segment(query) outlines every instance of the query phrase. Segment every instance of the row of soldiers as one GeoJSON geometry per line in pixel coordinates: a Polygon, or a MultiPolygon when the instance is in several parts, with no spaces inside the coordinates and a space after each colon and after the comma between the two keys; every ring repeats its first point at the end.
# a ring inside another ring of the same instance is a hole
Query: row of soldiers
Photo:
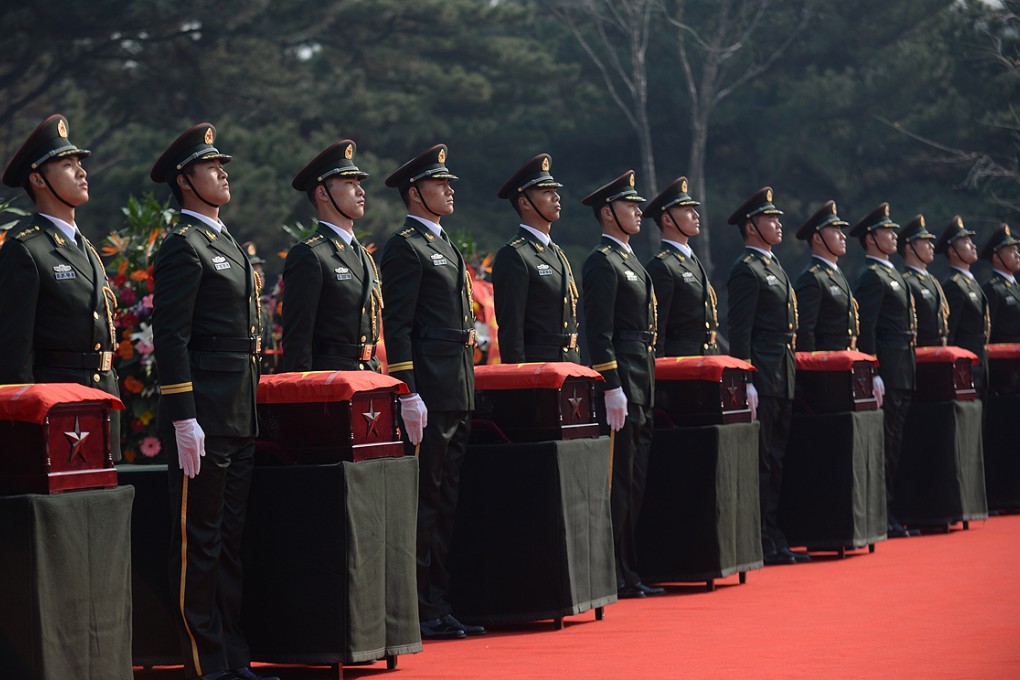
{"type": "MultiPolygon", "coordinates": [[[[296,174],[291,186],[306,195],[319,219],[315,234],[293,246],[285,262],[283,296],[283,370],[378,370],[376,351],[384,323],[389,373],[406,383],[410,393],[399,400],[405,448],[420,465],[416,559],[420,625],[423,637],[451,639],[486,633],[455,618],[449,603],[446,562],[474,402],[474,318],[471,279],[463,257],[440,223],[454,212],[454,175],[447,166],[448,147],[439,143],[407,162],[385,178],[406,203],[407,217],[386,243],[378,266],[354,235],[354,225],[366,212],[355,142],[345,139],[327,147],[296,174]]],[[[161,244],[154,265],[153,333],[160,388],[159,433],[168,456],[172,520],[171,579],[186,675],[223,680],[254,677],[238,619],[241,596],[240,547],[257,429],[255,391],[259,376],[261,280],[219,215],[231,198],[226,166],[232,158],[215,147],[215,127],[203,122],[172,141],[151,169],[152,181],[167,184],[181,208],[180,219],[161,244]]],[[[811,246],[813,262],[793,285],[773,253],[784,232],[770,187],[756,192],[729,217],[746,244],[728,279],[730,353],[757,367],[747,395],[758,418],[762,539],[767,564],[790,564],[811,559],[790,549],[776,522],[783,456],[789,434],[796,350],[860,349],[880,358],[876,390],[884,404],[888,488],[892,490],[905,415],[914,388],[914,344],[960,344],[983,357],[990,316],[999,342],[1020,334],[1017,242],[1003,226],[983,248],[996,273],[983,292],[968,271],[978,254],[959,217],[936,240],[918,216],[899,235],[884,203],[850,228],[869,256],[853,294],[837,263],[846,252],[845,223],[830,200],[796,232],[811,246]],[[955,273],[940,287],[925,271],[935,252],[945,252],[955,273]],[[888,258],[899,250],[910,270],[900,275],[888,258]]],[[[689,242],[700,233],[698,206],[682,176],[646,203],[630,170],[586,196],[602,237],[583,265],[582,291],[578,290],[569,260],[550,235],[562,209],[550,155],[540,153],[515,172],[497,192],[519,214],[519,231],[496,255],[492,275],[503,362],[581,362],[579,331],[585,335],[588,363],[604,377],[599,416],[614,435],[611,506],[619,597],[647,597],[664,591],[642,583],[636,568],[634,533],[644,491],[651,438],[655,356],[718,354],[717,296],[689,242]],[[662,232],[661,250],[643,267],[628,243],[649,215],[662,232]]],[[[67,118],[55,114],[29,136],[3,174],[5,185],[25,188],[37,210],[0,248],[1,382],[78,382],[118,393],[112,363],[114,305],[100,258],[75,225],[75,209],[88,200],[87,175],[80,161],[90,153],[69,142],[67,118]]],[[[889,536],[910,535],[890,514],[889,536]]]]}

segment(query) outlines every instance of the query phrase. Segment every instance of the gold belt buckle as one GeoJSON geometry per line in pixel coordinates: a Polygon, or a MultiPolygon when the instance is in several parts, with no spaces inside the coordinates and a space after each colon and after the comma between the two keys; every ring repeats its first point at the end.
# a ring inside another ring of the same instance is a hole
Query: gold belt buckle
{"type": "Polygon", "coordinates": [[[465,343],[466,346],[475,346],[476,342],[476,330],[473,328],[469,330],[466,342],[465,343]]]}
{"type": "Polygon", "coordinates": [[[567,345],[567,349],[575,349],[577,346],[577,333],[570,333],[569,336],[569,341],[567,345]]]}
{"type": "Polygon", "coordinates": [[[361,353],[359,357],[359,361],[370,361],[372,358],[374,350],[374,344],[363,344],[361,347],[361,353]]]}
{"type": "Polygon", "coordinates": [[[254,353],[257,354],[261,353],[262,349],[262,337],[255,337],[254,340],[255,341],[254,346],[255,348],[254,353]]]}
{"type": "Polygon", "coordinates": [[[710,331],[708,338],[708,346],[715,345],[717,340],[717,331],[710,331]]]}
{"type": "Polygon", "coordinates": [[[100,363],[99,370],[104,371],[108,371],[112,369],[113,351],[105,351],[100,353],[100,363]]]}

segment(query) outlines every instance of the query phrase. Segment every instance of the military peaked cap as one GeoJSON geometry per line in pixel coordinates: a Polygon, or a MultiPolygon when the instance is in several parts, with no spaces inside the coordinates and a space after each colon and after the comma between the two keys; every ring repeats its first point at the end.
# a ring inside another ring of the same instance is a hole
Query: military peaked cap
{"type": "Polygon", "coordinates": [[[884,228],[899,229],[899,225],[893,222],[890,218],[890,210],[888,202],[883,202],[853,225],[849,231],[849,235],[855,237],[860,237],[877,229],[884,228]]]}
{"type": "Polygon", "coordinates": [[[460,179],[455,175],[451,173],[445,164],[449,148],[444,144],[438,144],[401,166],[385,179],[386,186],[398,188],[403,191],[418,181],[430,179],[441,180],[441,179],[454,180],[460,179]]]}
{"type": "Polygon", "coordinates": [[[150,172],[150,178],[157,183],[170,182],[187,166],[198,161],[219,160],[224,164],[232,161],[232,156],[221,153],[213,144],[216,134],[215,126],[207,122],[196,125],[177,138],[163,153],[153,166],[150,172]]]}
{"type": "Polygon", "coordinates": [[[955,215],[939,236],[935,244],[935,253],[943,253],[947,251],[950,244],[954,241],[959,238],[975,235],[976,232],[966,229],[961,216],[955,215]]]}
{"type": "Polygon", "coordinates": [[[773,204],[773,191],[771,187],[766,186],[757,191],[738,208],[734,211],[728,219],[729,224],[741,226],[750,218],[761,214],[770,215],[781,215],[785,214],[773,204]]]}
{"type": "Polygon", "coordinates": [[[593,206],[611,203],[617,200],[624,200],[634,202],[645,202],[644,198],[640,196],[635,188],[635,173],[632,169],[597,189],[582,199],[581,204],[593,206]]]}
{"type": "Polygon", "coordinates": [[[658,219],[664,212],[673,207],[700,206],[700,202],[693,199],[688,192],[688,178],[681,176],[673,181],[647,204],[643,210],[646,216],[658,219]]]}
{"type": "Polygon", "coordinates": [[[841,228],[848,226],[849,223],[838,216],[837,207],[834,200],[829,200],[824,203],[822,207],[806,220],[798,229],[796,233],[796,237],[801,240],[809,240],[813,234],[826,227],[833,226],[841,228]]]}
{"type": "Polygon", "coordinates": [[[1011,235],[1009,224],[1002,223],[992,234],[982,247],[980,254],[983,259],[991,259],[994,254],[1001,248],[1020,243],[1020,240],[1018,240],[1011,235]]]}
{"type": "Polygon", "coordinates": [[[925,240],[936,239],[936,236],[926,229],[924,215],[918,214],[903,226],[900,232],[897,247],[898,253],[903,254],[907,243],[916,240],[925,240]]]}
{"type": "Polygon", "coordinates": [[[91,151],[78,148],[68,138],[68,120],[61,114],[54,114],[43,121],[29,136],[7,166],[2,179],[8,187],[22,187],[30,173],[34,172],[44,163],[55,158],[74,156],[81,158],[91,156],[91,151]]]}
{"type": "Polygon", "coordinates": [[[345,139],[331,145],[320,153],[301,170],[297,173],[292,182],[292,187],[299,191],[308,191],[318,184],[331,177],[337,176],[344,177],[353,177],[360,180],[367,178],[369,174],[359,169],[353,161],[357,148],[355,142],[349,139],[345,139]]]}
{"type": "Polygon", "coordinates": [[[544,153],[536,156],[515,172],[503,185],[498,191],[497,196],[502,199],[513,199],[525,190],[533,188],[558,188],[564,186],[554,180],[550,172],[552,161],[550,154],[544,153]]]}

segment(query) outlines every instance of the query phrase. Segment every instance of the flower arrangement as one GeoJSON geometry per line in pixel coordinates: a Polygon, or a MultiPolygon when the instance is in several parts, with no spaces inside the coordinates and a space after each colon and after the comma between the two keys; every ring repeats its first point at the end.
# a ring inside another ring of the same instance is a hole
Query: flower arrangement
{"type": "Polygon", "coordinates": [[[153,293],[152,266],[156,251],[163,237],[176,221],[176,212],[166,204],[160,204],[150,192],[141,201],[132,196],[124,208],[125,226],[108,235],[101,249],[104,258],[111,258],[106,267],[111,289],[117,302],[114,318],[117,341],[114,364],[119,376],[121,397],[126,407],[122,417],[121,442],[124,462],[166,462],[156,433],[155,412],[158,396],[158,382],[154,365],[152,329],[151,324],[153,293]]]}

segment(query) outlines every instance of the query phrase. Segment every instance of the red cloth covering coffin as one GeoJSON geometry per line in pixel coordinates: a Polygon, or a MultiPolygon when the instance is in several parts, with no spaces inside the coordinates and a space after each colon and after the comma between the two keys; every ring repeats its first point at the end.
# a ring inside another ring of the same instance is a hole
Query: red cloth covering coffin
{"type": "Polygon", "coordinates": [[[109,412],[125,408],[119,399],[101,390],[76,384],[50,383],[51,384],[0,385],[0,481],[0,494],[34,493],[49,494],[80,489],[117,487],[117,473],[113,464],[109,412]]]}
{"type": "Polygon", "coordinates": [[[854,350],[797,352],[795,356],[796,363],[795,410],[801,413],[838,413],[852,411],[877,410],[878,406],[873,391],[873,379],[878,361],[876,357],[854,350]]]}
{"type": "Polygon", "coordinates": [[[304,373],[285,373],[262,376],[257,391],[259,426],[258,451],[270,453],[279,462],[305,464],[363,460],[404,455],[397,424],[397,395],[408,393],[407,385],[395,378],[369,371],[317,371],[304,373]]]}
{"type": "Polygon", "coordinates": [[[956,346],[916,348],[916,386],[914,396],[914,401],[929,402],[960,400],[973,400],[977,397],[972,378],[972,366],[978,363],[978,358],[973,352],[956,346]]]}
{"type": "Polygon", "coordinates": [[[751,414],[747,402],[746,385],[755,369],[749,362],[725,355],[708,356],[669,357],[659,358],[655,360],[656,380],[655,397],[656,427],[698,426],[737,422],[751,422],[751,414]]]}
{"type": "Polygon", "coordinates": [[[599,429],[595,412],[595,383],[604,380],[599,373],[587,367],[567,362],[507,364],[475,366],[476,407],[473,416],[471,443],[476,444],[565,440],[599,437],[599,429]]]}
{"type": "Polygon", "coordinates": [[[1020,394],[1020,343],[998,343],[987,345],[987,354],[989,362],[988,373],[988,384],[991,393],[995,395],[1015,395],[1020,394]]]}

